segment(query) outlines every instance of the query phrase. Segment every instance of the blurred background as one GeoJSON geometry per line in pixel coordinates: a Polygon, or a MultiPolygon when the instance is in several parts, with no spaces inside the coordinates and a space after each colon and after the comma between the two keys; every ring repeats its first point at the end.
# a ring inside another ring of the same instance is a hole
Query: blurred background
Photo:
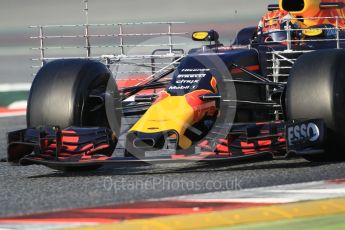
{"type": "MultiPolygon", "coordinates": [[[[181,30],[191,32],[197,30],[203,30],[214,29],[218,31],[224,43],[229,43],[239,29],[245,26],[256,25],[266,10],[268,4],[276,2],[273,0],[262,0],[258,1],[248,0],[215,0],[211,1],[197,0],[144,0],[89,0],[89,23],[107,23],[130,22],[153,21],[182,21],[187,23],[181,30]]],[[[30,47],[38,47],[39,42],[29,38],[38,34],[38,30],[27,28],[31,25],[64,24],[81,24],[85,23],[84,6],[84,0],[1,0],[0,17],[0,84],[9,83],[30,83],[33,78],[33,74],[36,70],[30,67],[32,64],[29,58],[38,57],[39,53],[37,50],[30,50],[30,47]]]]}

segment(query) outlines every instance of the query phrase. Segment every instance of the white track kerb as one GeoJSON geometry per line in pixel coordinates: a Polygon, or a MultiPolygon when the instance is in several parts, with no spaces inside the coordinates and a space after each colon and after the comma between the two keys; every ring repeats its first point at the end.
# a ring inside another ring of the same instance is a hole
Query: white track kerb
{"type": "MultiPolygon", "coordinates": [[[[275,207],[279,207],[284,204],[293,203],[298,205],[300,202],[319,201],[317,200],[325,201],[334,199],[345,198],[345,179],[338,179],[340,180],[326,181],[310,182],[258,188],[228,191],[195,195],[191,195],[174,197],[170,197],[162,199],[148,200],[148,202],[170,203],[173,202],[195,202],[195,205],[209,203],[216,203],[221,204],[232,203],[241,206],[241,204],[255,207],[256,206],[275,207]]],[[[78,222],[78,220],[72,221],[71,220],[64,222],[63,220],[57,221],[53,213],[47,213],[47,219],[43,218],[41,222],[38,218],[34,221],[29,219],[27,223],[25,220],[25,216],[15,218],[9,221],[0,221],[0,229],[25,229],[29,230],[34,229],[62,229],[88,226],[93,227],[96,229],[104,223],[93,220],[78,222]]],[[[234,212],[242,212],[246,210],[246,207],[236,209],[228,209],[234,212]]],[[[185,218],[187,215],[175,215],[177,219],[178,217],[185,218]]],[[[134,220],[122,222],[130,225],[134,220]]],[[[120,210],[113,209],[114,213],[118,213],[120,210]]],[[[216,216],[217,210],[216,212],[206,212],[211,214],[214,213],[216,216]]],[[[131,202],[131,205],[135,204],[137,202],[131,202]]],[[[222,209],[222,211],[227,211],[227,209],[222,209]]],[[[197,206],[194,210],[198,210],[197,206]]],[[[116,225],[117,221],[113,223],[116,225]]],[[[150,221],[150,219],[145,220],[150,221]]]]}
{"type": "Polygon", "coordinates": [[[225,202],[236,202],[270,203],[285,203],[306,201],[337,198],[345,198],[345,180],[335,180],[333,181],[326,181],[312,182],[292,184],[277,186],[256,188],[250,189],[226,191],[222,192],[201,194],[199,195],[194,195],[182,196],[174,198],[180,200],[196,200],[212,202],[214,201],[225,202]]]}

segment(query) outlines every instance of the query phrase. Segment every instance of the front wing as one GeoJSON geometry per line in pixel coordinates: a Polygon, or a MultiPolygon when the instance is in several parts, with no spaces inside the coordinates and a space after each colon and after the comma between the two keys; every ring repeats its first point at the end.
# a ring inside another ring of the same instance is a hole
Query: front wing
{"type": "Polygon", "coordinates": [[[166,163],[200,162],[205,163],[214,163],[234,161],[247,160],[269,155],[278,156],[286,155],[285,126],[284,122],[266,122],[264,123],[252,123],[234,124],[231,129],[230,133],[222,139],[212,140],[203,140],[195,144],[193,151],[176,150],[170,154],[164,153],[165,149],[159,150],[165,154],[148,157],[140,157],[140,158],[120,156],[112,156],[113,150],[117,140],[112,131],[106,128],[97,127],[89,128],[82,128],[72,127],[62,130],[57,127],[47,127],[31,128],[8,133],[8,161],[22,165],[37,164],[45,165],[49,167],[64,170],[71,168],[78,168],[96,166],[101,166],[107,164],[111,164],[119,166],[137,166],[157,163],[161,164],[166,163]]]}
{"type": "Polygon", "coordinates": [[[282,157],[287,156],[291,153],[302,155],[319,154],[323,152],[323,147],[326,137],[326,130],[323,120],[312,120],[296,121],[287,123],[283,122],[274,122],[234,124],[231,129],[230,133],[222,139],[212,140],[203,140],[197,143],[192,151],[177,150],[167,155],[164,149],[160,150],[163,154],[150,157],[142,157],[138,158],[131,156],[116,156],[112,155],[117,139],[113,132],[110,129],[98,127],[83,128],[73,127],[62,130],[58,127],[45,127],[31,128],[8,133],[8,161],[22,165],[39,164],[47,166],[51,168],[62,170],[70,170],[87,169],[109,164],[121,167],[136,166],[142,166],[152,164],[197,162],[204,163],[212,163],[231,162],[248,160],[269,155],[275,157],[279,156],[282,157]]]}

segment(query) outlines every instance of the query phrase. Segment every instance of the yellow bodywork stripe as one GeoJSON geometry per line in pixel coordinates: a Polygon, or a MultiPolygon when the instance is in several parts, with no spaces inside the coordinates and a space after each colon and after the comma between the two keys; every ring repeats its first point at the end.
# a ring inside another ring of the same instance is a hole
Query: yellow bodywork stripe
{"type": "Polygon", "coordinates": [[[153,229],[170,230],[185,230],[233,226],[241,224],[246,224],[264,222],[308,217],[312,217],[326,215],[331,215],[345,213],[345,198],[337,199],[315,201],[311,201],[295,203],[249,208],[226,211],[221,211],[206,213],[183,215],[137,220],[131,220],[118,223],[84,227],[74,228],[72,229],[84,230],[99,229],[103,230],[107,229],[126,230],[149,230],[153,229]]]}

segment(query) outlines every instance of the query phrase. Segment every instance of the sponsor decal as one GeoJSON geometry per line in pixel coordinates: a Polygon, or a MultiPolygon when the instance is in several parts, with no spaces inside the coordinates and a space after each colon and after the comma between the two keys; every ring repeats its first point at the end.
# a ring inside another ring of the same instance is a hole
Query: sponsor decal
{"type": "Polygon", "coordinates": [[[190,89],[190,86],[171,86],[167,89],[172,90],[186,90],[190,89]]]}
{"type": "Polygon", "coordinates": [[[176,84],[198,84],[201,78],[203,78],[207,75],[205,74],[179,74],[177,77],[176,84]]]}
{"type": "Polygon", "coordinates": [[[183,78],[184,79],[189,79],[202,78],[206,76],[206,74],[180,74],[176,77],[179,79],[183,78]]]}
{"type": "MultiPolygon", "coordinates": [[[[181,74],[177,75],[175,83],[177,85],[173,85],[169,86],[168,90],[185,90],[196,89],[201,79],[205,78],[207,74],[202,73],[199,73],[195,74],[181,74]]],[[[188,70],[184,72],[190,72],[188,70]]],[[[193,71],[195,71],[194,68],[193,71]]]]}
{"type": "Polygon", "coordinates": [[[305,142],[315,142],[319,140],[320,135],[320,131],[318,127],[315,123],[311,122],[307,123],[304,123],[296,125],[293,125],[287,128],[287,132],[288,140],[289,145],[293,145],[305,142]]]}
{"type": "Polygon", "coordinates": [[[208,72],[211,70],[209,69],[182,69],[181,72],[208,72]]]}

